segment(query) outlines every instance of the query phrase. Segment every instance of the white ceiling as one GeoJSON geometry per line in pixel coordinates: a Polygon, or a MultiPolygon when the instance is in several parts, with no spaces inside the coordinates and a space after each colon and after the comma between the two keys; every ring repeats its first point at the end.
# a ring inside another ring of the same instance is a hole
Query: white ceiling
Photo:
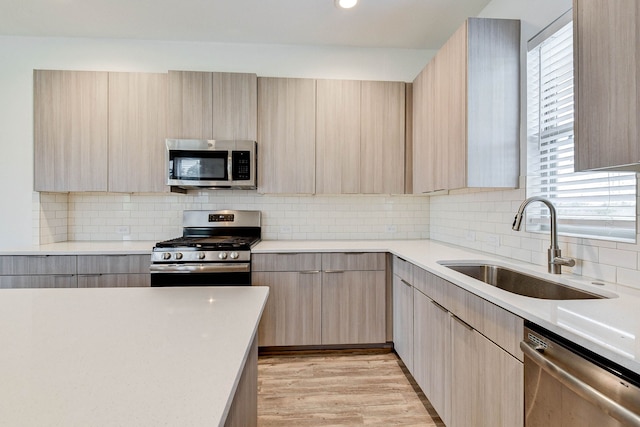
{"type": "Polygon", "coordinates": [[[466,17],[478,15],[490,0],[361,0],[354,9],[340,10],[334,6],[334,0],[65,0],[0,0],[0,35],[112,38],[240,43],[290,44],[425,49],[438,49],[466,17]]]}

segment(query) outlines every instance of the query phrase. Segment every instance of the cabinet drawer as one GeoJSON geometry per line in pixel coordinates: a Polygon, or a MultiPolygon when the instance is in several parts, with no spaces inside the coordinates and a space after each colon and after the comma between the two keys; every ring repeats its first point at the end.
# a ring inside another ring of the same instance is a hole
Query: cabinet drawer
{"type": "Polygon", "coordinates": [[[321,269],[322,255],[318,253],[281,253],[277,254],[252,254],[252,271],[317,271],[321,269]]]}
{"type": "Polygon", "coordinates": [[[385,253],[324,253],[322,256],[322,270],[331,270],[378,271],[385,271],[385,253]]]}
{"type": "Polygon", "coordinates": [[[125,273],[136,274],[149,273],[150,262],[150,255],[138,255],[125,254],[121,255],[95,255],[78,256],[77,262],[78,274],[112,274],[125,273]]]}
{"type": "Polygon", "coordinates": [[[0,276],[0,289],[21,288],[73,288],[77,287],[77,277],[74,275],[27,275],[15,276],[8,275],[4,276],[0,276]]]}
{"type": "Polygon", "coordinates": [[[448,282],[441,278],[421,268],[413,266],[413,285],[414,287],[440,305],[453,312],[453,311],[450,307],[451,302],[446,289],[449,286],[453,286],[448,282]]]}
{"type": "Polygon", "coordinates": [[[0,276],[21,275],[33,275],[72,274],[76,274],[76,256],[39,255],[15,256],[12,255],[8,256],[0,256],[0,276]]]}
{"type": "Polygon", "coordinates": [[[397,275],[401,279],[402,279],[411,284],[413,284],[413,272],[414,268],[412,264],[401,258],[394,256],[393,259],[393,274],[397,275]]]}
{"type": "Polygon", "coordinates": [[[150,273],[144,274],[94,274],[78,275],[78,288],[95,288],[118,287],[150,287],[150,273]]]}

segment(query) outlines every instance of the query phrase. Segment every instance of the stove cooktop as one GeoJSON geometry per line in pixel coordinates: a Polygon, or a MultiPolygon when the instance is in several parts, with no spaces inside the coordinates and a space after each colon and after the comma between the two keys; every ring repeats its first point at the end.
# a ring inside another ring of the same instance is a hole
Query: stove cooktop
{"type": "Polygon", "coordinates": [[[210,236],[208,237],[194,236],[183,237],[185,236],[156,243],[155,248],[192,248],[216,250],[250,250],[252,246],[256,244],[261,238],[253,236],[210,236]]]}

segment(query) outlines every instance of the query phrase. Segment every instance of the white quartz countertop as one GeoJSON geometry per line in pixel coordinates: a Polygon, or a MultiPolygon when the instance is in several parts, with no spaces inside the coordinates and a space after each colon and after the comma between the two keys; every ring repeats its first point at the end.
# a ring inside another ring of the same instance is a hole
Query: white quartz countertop
{"type": "Polygon", "coordinates": [[[176,287],[168,288],[40,289],[0,289],[0,426],[221,426],[225,420],[268,295],[267,287],[176,287]]]}
{"type": "Polygon", "coordinates": [[[253,249],[254,253],[301,252],[390,252],[463,288],[525,319],[529,320],[635,372],[640,374],[640,291],[610,283],[592,285],[593,279],[569,274],[556,275],[548,274],[545,267],[517,261],[428,240],[410,240],[366,241],[262,241],[253,249]],[[513,294],[468,277],[439,264],[438,261],[468,260],[487,261],[560,282],[575,287],[611,297],[610,299],[557,301],[537,299],[513,294]]]}
{"type": "MultiPolygon", "coordinates": [[[[550,330],[619,364],[640,374],[640,275],[638,290],[606,282],[603,286],[593,286],[591,278],[567,274],[551,275],[546,272],[546,267],[530,264],[428,240],[356,240],[334,241],[327,240],[305,241],[277,241],[263,240],[252,249],[253,253],[312,252],[388,252],[401,257],[473,293],[522,317],[550,330]],[[441,260],[486,260],[544,277],[561,281],[572,286],[614,297],[606,300],[582,300],[562,301],[542,300],[516,295],[477,281],[438,264],[441,260]]],[[[67,242],[0,251],[0,255],[25,255],[142,254],[150,253],[155,242],[129,241],[109,241],[105,242],[67,242]]]]}
{"type": "Polygon", "coordinates": [[[156,242],[154,241],[65,241],[67,242],[53,243],[49,244],[0,249],[0,255],[98,255],[105,254],[109,255],[132,254],[146,254],[151,255],[152,250],[156,242]]]}

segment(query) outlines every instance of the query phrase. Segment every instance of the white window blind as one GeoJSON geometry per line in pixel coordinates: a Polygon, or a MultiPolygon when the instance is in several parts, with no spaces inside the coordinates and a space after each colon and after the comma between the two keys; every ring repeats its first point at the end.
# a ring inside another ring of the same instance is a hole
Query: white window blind
{"type": "MultiPolygon", "coordinates": [[[[528,55],[527,96],[528,100],[527,119],[527,156],[528,162],[527,195],[546,197],[552,201],[558,212],[558,231],[565,235],[625,241],[636,241],[636,173],[574,172],[574,140],[573,53],[573,34],[572,21],[566,24],[561,23],[559,30],[552,32],[550,36],[544,35],[543,40],[530,49],[528,55]]],[[[527,211],[527,231],[547,231],[549,226],[548,209],[541,204],[539,209],[533,204],[527,211]]]]}

